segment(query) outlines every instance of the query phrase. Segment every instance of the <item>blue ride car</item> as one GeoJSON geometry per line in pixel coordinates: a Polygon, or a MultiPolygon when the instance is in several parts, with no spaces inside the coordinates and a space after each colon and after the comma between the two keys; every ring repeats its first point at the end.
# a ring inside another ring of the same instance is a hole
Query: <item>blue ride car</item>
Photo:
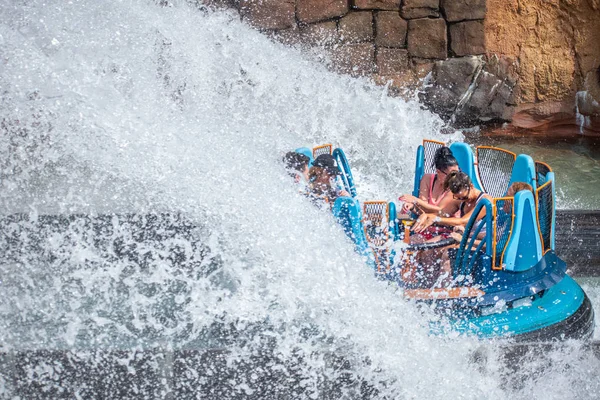
{"type": "MultiPolygon", "coordinates": [[[[524,154],[518,155],[496,147],[480,146],[473,150],[468,144],[457,142],[449,146],[462,171],[469,175],[475,187],[489,194],[492,198],[479,201],[465,229],[462,241],[458,244],[451,239],[444,239],[434,243],[409,244],[410,223],[397,214],[395,202],[379,201],[359,202],[348,160],[342,150],[331,145],[295,149],[313,159],[324,152],[336,157],[341,174],[340,183],[352,196],[338,198],[332,206],[333,213],[349,237],[354,241],[357,252],[363,255],[378,277],[397,283],[403,290],[404,296],[429,305],[446,317],[430,324],[432,334],[447,334],[452,331],[482,338],[512,338],[519,341],[543,341],[569,339],[585,339],[591,337],[594,327],[594,312],[589,299],[580,286],[566,272],[567,264],[556,255],[555,247],[555,177],[551,167],[524,154]],[[433,287],[418,279],[424,267],[414,260],[419,253],[445,247],[454,243],[452,271],[454,284],[449,287],[433,287]],[[527,182],[534,190],[517,192],[513,197],[506,197],[507,188],[514,182],[527,182]],[[485,209],[484,223],[475,223],[481,209],[485,209]]],[[[418,196],[421,179],[425,173],[435,173],[432,161],[435,151],[445,143],[425,139],[417,151],[413,196],[418,196]]]]}

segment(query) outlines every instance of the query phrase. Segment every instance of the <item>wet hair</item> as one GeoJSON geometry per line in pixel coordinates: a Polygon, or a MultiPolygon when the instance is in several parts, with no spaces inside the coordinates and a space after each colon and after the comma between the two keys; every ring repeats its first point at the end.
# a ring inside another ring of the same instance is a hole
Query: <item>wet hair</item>
{"type": "Polygon", "coordinates": [[[444,146],[435,151],[434,160],[432,166],[441,171],[444,171],[453,166],[458,166],[458,163],[449,147],[444,146]]]}
{"type": "Polygon", "coordinates": [[[309,175],[308,179],[310,183],[311,182],[315,180],[324,172],[327,172],[329,176],[335,176],[335,174],[333,173],[327,168],[315,166],[311,166],[309,170],[309,175]]]}
{"type": "Polygon", "coordinates": [[[284,164],[290,175],[294,176],[294,171],[301,172],[307,167],[310,160],[309,157],[303,154],[291,151],[284,155],[283,160],[284,164]]]}
{"type": "Polygon", "coordinates": [[[463,172],[459,171],[451,171],[447,176],[444,183],[444,190],[450,190],[453,194],[457,194],[463,190],[468,190],[472,184],[471,180],[468,175],[463,172]]]}
{"type": "Polygon", "coordinates": [[[514,193],[513,195],[519,192],[519,191],[528,190],[532,192],[533,193],[534,192],[532,186],[525,182],[513,182],[510,186],[507,191],[507,194],[511,189],[515,192],[514,193]]]}

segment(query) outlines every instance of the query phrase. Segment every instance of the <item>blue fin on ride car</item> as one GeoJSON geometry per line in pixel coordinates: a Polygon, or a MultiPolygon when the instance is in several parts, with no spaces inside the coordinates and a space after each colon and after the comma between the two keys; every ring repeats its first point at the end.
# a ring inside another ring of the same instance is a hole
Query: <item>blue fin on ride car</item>
{"type": "Polygon", "coordinates": [[[535,165],[534,161],[529,155],[521,154],[516,157],[513,167],[510,180],[506,188],[505,193],[513,182],[524,182],[532,186],[535,191],[537,188],[537,177],[535,165]]]}
{"type": "Polygon", "coordinates": [[[539,262],[542,257],[542,246],[537,221],[535,202],[533,195],[530,191],[524,190],[515,194],[514,199],[514,217],[508,242],[502,256],[502,265],[506,270],[518,272],[527,270],[539,262]]]}
{"type": "Polygon", "coordinates": [[[353,198],[344,196],[337,198],[332,207],[332,212],[337,221],[343,228],[347,236],[354,242],[357,253],[366,257],[368,266],[369,265],[375,269],[375,264],[373,254],[366,239],[363,227],[361,207],[359,201],[353,198]]]}
{"type": "Polygon", "coordinates": [[[468,144],[460,142],[454,142],[449,147],[453,155],[458,162],[460,170],[469,176],[475,188],[482,191],[482,186],[479,180],[475,166],[474,154],[472,148],[468,144]]]}

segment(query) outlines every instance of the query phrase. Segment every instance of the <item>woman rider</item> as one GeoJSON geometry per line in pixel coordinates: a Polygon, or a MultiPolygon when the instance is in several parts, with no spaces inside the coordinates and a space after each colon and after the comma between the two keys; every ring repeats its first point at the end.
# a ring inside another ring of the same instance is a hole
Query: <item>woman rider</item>
{"type": "MultiPolygon", "coordinates": [[[[531,185],[525,182],[513,182],[508,189],[505,197],[514,197],[517,192],[524,191],[530,191],[535,197],[535,193],[531,185]]],[[[460,243],[463,237],[465,226],[456,226],[453,233],[450,234],[450,236],[460,243]]],[[[504,225],[498,226],[497,231],[497,236],[501,236],[501,232],[505,232],[505,230],[511,227],[506,224],[511,220],[503,219],[504,225]]],[[[511,213],[512,209],[511,207],[512,203],[508,202],[505,202],[503,208],[504,213],[511,213]]],[[[475,247],[480,243],[479,239],[485,238],[485,229],[481,229],[483,231],[478,234],[478,238],[474,242],[475,247]]]]}
{"type": "Polygon", "coordinates": [[[315,201],[319,200],[328,203],[332,206],[336,199],[341,196],[352,196],[345,190],[341,189],[337,186],[336,177],[341,174],[334,157],[328,154],[322,154],[315,159],[312,166],[309,171],[308,195],[315,201]]]}
{"type": "Polygon", "coordinates": [[[455,171],[459,171],[458,163],[452,152],[449,148],[444,146],[438,149],[435,154],[433,165],[436,169],[436,173],[432,174],[425,174],[420,181],[419,197],[416,197],[410,194],[404,194],[398,198],[405,203],[402,208],[402,213],[407,213],[412,211],[418,214],[423,212],[428,213],[432,213],[439,212],[452,203],[457,203],[453,199],[451,194],[444,184],[448,174],[455,171]]]}
{"type": "MultiPolygon", "coordinates": [[[[425,213],[419,216],[413,227],[413,231],[418,233],[422,232],[434,223],[441,225],[452,226],[465,226],[469,220],[478,202],[483,198],[491,199],[491,196],[475,188],[468,175],[462,172],[455,171],[449,173],[444,183],[444,190],[448,190],[451,192],[454,202],[447,205],[444,210],[448,215],[452,215],[458,212],[458,216],[446,217],[441,217],[435,213],[425,213]]],[[[485,216],[485,208],[482,208],[477,218],[479,220],[485,216]]]]}
{"type": "MultiPolygon", "coordinates": [[[[452,284],[451,273],[451,257],[450,252],[458,248],[458,244],[454,244],[437,250],[438,261],[445,276],[446,280],[441,282],[441,286],[447,286],[452,284]]],[[[533,194],[533,188],[528,184],[524,182],[513,182],[507,191],[506,197],[514,197],[517,192],[524,190],[530,190],[533,194]]],[[[464,225],[459,225],[454,227],[455,231],[449,235],[459,243],[462,241],[464,233],[464,225]]],[[[497,235],[502,235],[501,231],[505,233],[507,229],[511,229],[510,219],[503,219],[503,225],[497,226],[496,231],[497,235]]],[[[485,237],[485,226],[478,234],[477,238],[473,242],[472,246],[478,246],[485,237]]],[[[510,203],[506,202],[503,211],[506,213],[511,213],[510,203]]],[[[478,228],[474,225],[473,230],[474,231],[478,228]]],[[[481,223],[481,218],[477,222],[481,223]]]]}
{"type": "MultiPolygon", "coordinates": [[[[444,190],[448,190],[452,195],[454,202],[448,205],[444,210],[449,215],[457,214],[457,216],[447,217],[441,217],[436,213],[425,213],[420,215],[413,227],[413,231],[421,234],[434,223],[453,227],[460,226],[465,226],[469,220],[477,204],[483,198],[491,198],[490,196],[475,188],[470,179],[464,172],[454,171],[449,173],[444,183],[444,190]]],[[[418,259],[428,273],[431,273],[431,268],[436,265],[440,265],[441,274],[434,286],[446,287],[452,284],[451,265],[449,259],[448,251],[450,247],[427,250],[420,252],[418,259]]],[[[482,219],[485,215],[485,208],[483,208],[477,216],[478,223],[481,223],[482,219]]],[[[441,235],[428,241],[431,242],[441,239],[441,235]]]]}

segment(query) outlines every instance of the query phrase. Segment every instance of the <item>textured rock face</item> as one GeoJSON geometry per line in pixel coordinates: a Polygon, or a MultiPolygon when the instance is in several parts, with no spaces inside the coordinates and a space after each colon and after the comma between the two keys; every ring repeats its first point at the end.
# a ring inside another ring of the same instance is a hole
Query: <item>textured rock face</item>
{"type": "Polygon", "coordinates": [[[442,116],[462,125],[473,124],[491,120],[512,120],[516,126],[545,129],[558,124],[580,124],[582,131],[600,132],[600,0],[199,0],[215,7],[235,7],[245,21],[287,43],[321,48],[322,54],[330,54],[332,69],[355,76],[367,76],[382,84],[391,83],[391,88],[400,94],[406,88],[423,90],[420,96],[424,103],[442,116]],[[426,77],[428,85],[422,86],[422,79],[426,77]]]}
{"type": "Polygon", "coordinates": [[[449,29],[450,45],[452,51],[456,56],[477,55],[485,53],[485,38],[484,25],[482,21],[465,21],[450,25],[449,29]]]}
{"type": "Polygon", "coordinates": [[[336,63],[336,67],[339,72],[346,73],[354,76],[358,76],[370,74],[375,71],[375,46],[371,43],[360,43],[358,44],[349,44],[336,47],[332,52],[332,56],[336,63]]]}
{"type": "Polygon", "coordinates": [[[406,21],[400,17],[400,16],[397,12],[387,11],[383,11],[376,14],[375,19],[376,33],[377,31],[376,40],[376,45],[384,47],[406,47],[406,37],[408,25],[406,21]]]}
{"type": "Polygon", "coordinates": [[[486,0],[441,0],[441,9],[449,22],[456,22],[466,20],[484,19],[486,16],[486,0]]]}
{"type": "Polygon", "coordinates": [[[402,4],[401,13],[403,18],[408,19],[412,19],[430,17],[440,17],[439,6],[439,0],[404,0],[402,4]]]}
{"type": "Polygon", "coordinates": [[[435,112],[459,126],[469,126],[483,121],[507,119],[511,118],[512,108],[507,106],[510,102],[512,87],[496,75],[485,70],[489,65],[482,56],[459,57],[436,62],[433,68],[430,83],[421,94],[421,100],[435,112]]]}
{"type": "Polygon", "coordinates": [[[395,76],[401,74],[409,69],[410,64],[410,60],[407,49],[381,48],[377,50],[376,60],[379,70],[379,74],[386,76],[395,76]]]}
{"type": "Polygon", "coordinates": [[[425,104],[429,105],[432,110],[448,120],[455,114],[457,106],[466,95],[471,84],[477,73],[478,75],[483,66],[483,60],[479,57],[465,57],[463,58],[449,59],[445,61],[440,61],[435,63],[432,70],[431,85],[427,86],[421,95],[421,99],[425,104]]]}
{"type": "Polygon", "coordinates": [[[597,71],[600,67],[600,0],[488,0],[487,13],[485,23],[485,44],[487,53],[513,58],[518,63],[517,83],[514,96],[517,106],[514,123],[519,126],[544,129],[574,120],[577,105],[586,118],[584,129],[600,132],[600,115],[593,105],[593,101],[600,102],[600,78],[597,71]]]}
{"type": "Polygon", "coordinates": [[[354,0],[354,6],[359,9],[385,10],[397,10],[400,5],[400,0],[354,0]]]}
{"type": "Polygon", "coordinates": [[[369,12],[354,12],[347,15],[340,19],[339,24],[339,33],[341,41],[348,43],[354,43],[370,41],[374,40],[373,21],[373,15],[369,12]]]}
{"type": "Polygon", "coordinates": [[[327,21],[304,26],[300,30],[300,40],[312,46],[329,47],[340,41],[337,25],[336,21],[327,21]]]}

